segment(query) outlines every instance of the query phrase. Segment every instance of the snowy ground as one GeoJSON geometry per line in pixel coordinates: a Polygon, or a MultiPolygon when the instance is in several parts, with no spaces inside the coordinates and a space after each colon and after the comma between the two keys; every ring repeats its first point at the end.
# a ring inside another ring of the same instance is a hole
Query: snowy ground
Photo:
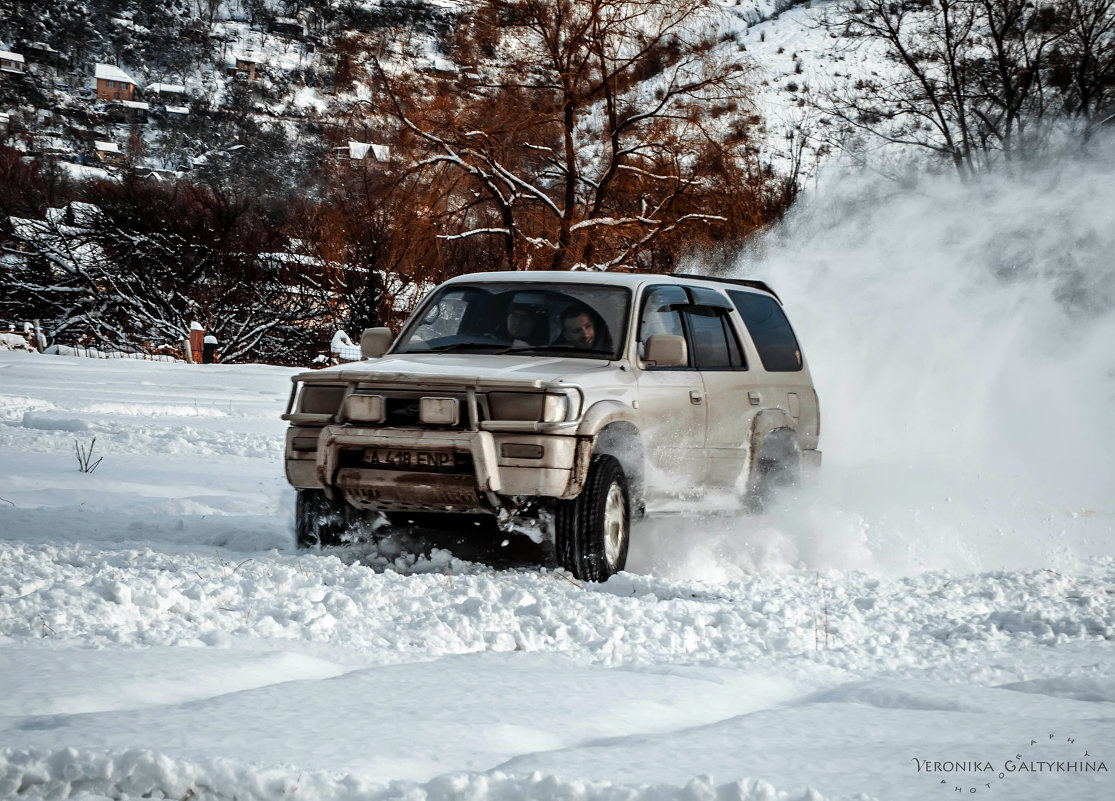
{"type": "Polygon", "coordinates": [[[281,408],[289,382],[287,369],[110,361],[9,353],[0,355],[0,676],[0,796],[93,797],[310,798],[770,798],[813,790],[825,797],[931,798],[961,786],[1005,798],[1107,798],[1112,790],[1110,773],[1019,773],[1029,762],[1115,760],[1114,563],[1098,557],[1063,567],[953,573],[817,569],[824,552],[790,562],[777,529],[809,525],[809,520],[670,521],[647,527],[631,573],[594,587],[533,567],[499,570],[438,555],[384,570],[384,559],[356,548],[335,554],[296,553],[289,525],[291,494],[280,477],[281,408]],[[919,772],[917,760],[978,760],[1005,774],[919,772]],[[92,474],[79,473],[73,448],[96,437],[101,464],[92,474]],[[705,527],[691,551],[691,527],[705,527]]]}
{"type": "Polygon", "coordinates": [[[976,186],[930,181],[905,194],[847,183],[812,201],[739,270],[769,278],[785,299],[811,361],[822,399],[825,469],[816,495],[758,518],[663,519],[637,528],[627,573],[593,586],[532,565],[498,569],[438,552],[420,559],[357,546],[328,553],[295,552],[290,520],[294,496],[281,477],[282,413],[292,370],[261,366],[187,365],[0,352],[0,798],[349,799],[929,799],[973,795],[1000,799],[1115,798],[1115,476],[1109,455],[1115,450],[1114,243],[1115,157],[976,186]],[[95,472],[79,473],[74,447],[94,439],[95,472]]]}

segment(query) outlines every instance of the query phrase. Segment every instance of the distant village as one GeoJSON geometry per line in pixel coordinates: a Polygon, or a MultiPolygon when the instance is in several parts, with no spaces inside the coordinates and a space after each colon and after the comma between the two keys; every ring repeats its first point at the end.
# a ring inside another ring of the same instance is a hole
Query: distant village
{"type": "MultiPolygon", "coordinates": [[[[144,180],[172,180],[191,170],[225,159],[252,145],[239,140],[214,142],[200,129],[204,121],[190,118],[219,112],[229,97],[218,98],[229,80],[257,99],[249,105],[251,113],[265,111],[260,100],[266,80],[282,72],[283,66],[268,62],[266,54],[279,49],[297,54],[300,63],[322,48],[322,35],[311,10],[296,18],[278,17],[270,23],[266,32],[255,33],[258,51],[236,39],[223,43],[217,64],[206,67],[218,77],[205,87],[165,77],[145,80],[117,64],[96,62],[80,64],[44,42],[28,43],[20,52],[0,50],[0,144],[14,147],[27,156],[113,172],[129,166],[144,180]],[[148,125],[156,125],[163,134],[153,146],[148,125]]],[[[341,142],[327,144],[318,155],[374,168],[390,162],[389,145],[343,138],[341,142]]],[[[289,109],[285,114],[267,110],[267,117],[299,126],[329,116],[317,108],[289,109]]],[[[330,94],[331,86],[317,87],[322,95],[330,94]]],[[[443,58],[438,69],[448,69],[443,58]]]]}

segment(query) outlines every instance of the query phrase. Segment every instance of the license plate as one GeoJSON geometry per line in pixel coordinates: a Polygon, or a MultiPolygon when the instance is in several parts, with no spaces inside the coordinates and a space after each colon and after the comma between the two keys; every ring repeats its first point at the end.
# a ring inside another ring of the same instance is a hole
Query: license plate
{"type": "Polygon", "coordinates": [[[451,470],[456,466],[455,452],[440,450],[428,450],[367,448],[364,452],[363,462],[367,467],[396,470],[423,470],[428,471],[451,470]]]}

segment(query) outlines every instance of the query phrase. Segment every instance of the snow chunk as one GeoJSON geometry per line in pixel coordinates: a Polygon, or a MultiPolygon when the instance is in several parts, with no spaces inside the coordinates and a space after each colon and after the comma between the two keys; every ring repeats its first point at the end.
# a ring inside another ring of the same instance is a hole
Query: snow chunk
{"type": "Polygon", "coordinates": [[[28,411],[23,414],[22,427],[31,429],[78,432],[89,431],[92,427],[88,422],[77,418],[56,416],[56,415],[28,411]]]}

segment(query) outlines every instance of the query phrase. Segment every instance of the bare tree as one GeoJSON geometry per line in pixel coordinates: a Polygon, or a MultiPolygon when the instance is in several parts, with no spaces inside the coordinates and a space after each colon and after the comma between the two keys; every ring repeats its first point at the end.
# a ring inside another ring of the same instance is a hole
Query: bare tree
{"type": "Polygon", "coordinates": [[[10,319],[40,318],[58,341],[140,351],[179,343],[193,319],[200,318],[219,339],[222,361],[250,359],[283,363],[304,363],[328,337],[317,324],[331,297],[318,266],[292,257],[281,232],[264,225],[253,202],[209,188],[183,184],[167,189],[127,180],[120,184],[104,182],[85,188],[86,201],[47,211],[43,217],[12,220],[12,240],[19,252],[0,264],[0,280],[5,286],[0,309],[10,319]]]}
{"type": "Polygon", "coordinates": [[[1100,127],[1115,122],[1115,0],[1064,0],[1062,22],[1064,27],[1062,39],[1051,53],[1050,61],[1052,66],[1049,78],[1051,85],[1059,91],[1065,111],[1084,122],[1086,136],[1100,127]]]}
{"type": "Polygon", "coordinates": [[[743,234],[730,225],[755,218],[725,204],[740,201],[738,179],[747,178],[745,205],[763,209],[762,222],[770,218],[768,179],[755,163],[750,137],[747,68],[717,45],[717,5],[707,0],[586,0],[579,2],[544,0],[487,0],[457,39],[455,55],[465,66],[459,78],[416,82],[412,73],[394,73],[376,61],[371,68],[381,94],[375,109],[397,129],[416,181],[436,180],[447,190],[430,210],[447,244],[477,237],[500,241],[503,266],[511,268],[644,267],[655,249],[672,249],[683,236],[698,240],[743,234]]]}
{"type": "Polygon", "coordinates": [[[991,167],[1001,158],[1009,161],[1019,153],[1040,150],[1050,133],[1071,117],[1082,118],[1087,129],[1109,117],[1115,73],[1115,0],[1051,0],[1045,3],[1019,0],[857,0],[840,4],[824,21],[829,30],[858,44],[881,49],[888,66],[839,85],[817,104],[822,111],[844,124],[844,132],[866,132],[890,142],[923,148],[949,160],[962,175],[991,167]]]}

